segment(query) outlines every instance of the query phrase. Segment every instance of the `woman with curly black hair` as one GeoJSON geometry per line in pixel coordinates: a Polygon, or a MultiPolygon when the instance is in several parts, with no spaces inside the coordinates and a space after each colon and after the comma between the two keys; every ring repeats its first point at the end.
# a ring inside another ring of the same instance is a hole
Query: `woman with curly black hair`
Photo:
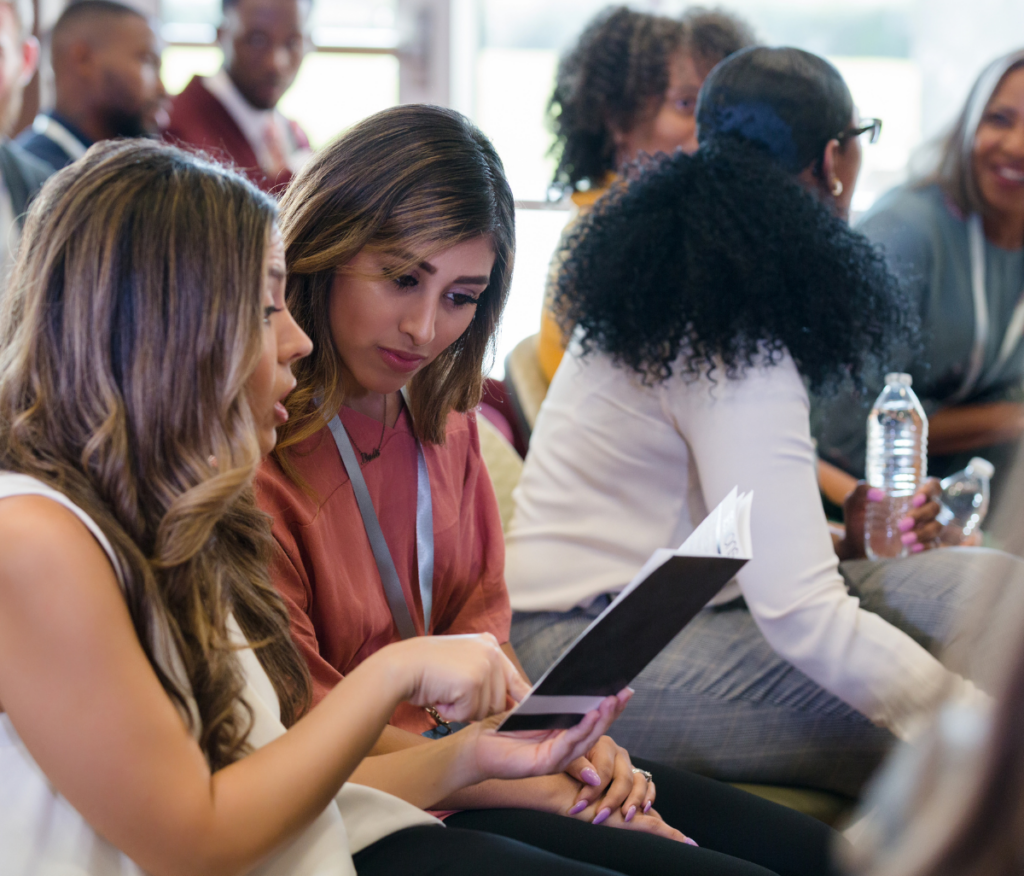
{"type": "MultiPolygon", "coordinates": [[[[753,32],[741,19],[722,11],[692,6],[678,19],[631,10],[624,6],[612,6],[599,13],[584,30],[575,46],[561,60],[548,110],[556,139],[553,151],[558,160],[553,186],[569,194],[580,213],[591,207],[612,182],[621,167],[641,154],[673,153],[678,147],[689,153],[697,150],[695,111],[699,89],[711,69],[725,57],[755,42],[753,32]]],[[[558,368],[566,343],[557,321],[546,308],[542,322],[538,355],[549,382],[558,368]]],[[[553,297],[555,270],[548,291],[548,305],[553,297]]]]}
{"type": "MultiPolygon", "coordinates": [[[[833,546],[818,497],[805,384],[824,389],[846,376],[856,380],[897,341],[913,334],[912,319],[879,253],[845,221],[861,158],[858,136],[878,126],[859,122],[846,83],[827,61],[795,49],[750,48],[715,68],[700,94],[698,153],[657,157],[633,168],[578,225],[567,244],[556,300],[576,337],[553,382],[534,431],[508,539],[506,576],[514,610],[512,640],[528,674],[537,675],[609,602],[656,548],[677,546],[734,486],[755,492],[751,523],[755,559],[637,680],[634,703],[618,723],[618,741],[643,756],[728,779],[804,785],[855,795],[895,737],[909,735],[916,716],[945,693],[979,697],[972,683],[946,670],[928,651],[948,639],[956,609],[989,568],[1010,560],[997,552],[933,551],[892,563],[863,561],[862,524],[833,546]]],[[[920,552],[938,533],[934,481],[916,496],[904,539],[920,552]]],[[[847,512],[862,514],[868,490],[859,489],[847,512]]]]}

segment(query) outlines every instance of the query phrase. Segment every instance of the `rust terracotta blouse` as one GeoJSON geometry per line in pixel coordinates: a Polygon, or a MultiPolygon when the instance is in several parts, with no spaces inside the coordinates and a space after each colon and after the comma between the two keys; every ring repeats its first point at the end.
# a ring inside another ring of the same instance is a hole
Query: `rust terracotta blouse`
{"type": "MultiPolygon", "coordinates": [[[[272,518],[276,547],[271,576],[288,607],[293,636],[312,674],[314,703],[319,702],[342,677],[375,651],[399,639],[355,497],[331,433],[326,427],[289,452],[314,497],[291,480],[273,458],[262,463],[255,490],[260,505],[272,518]]],[[[497,502],[481,455],[475,416],[453,413],[448,419],[445,445],[423,445],[432,491],[435,548],[431,634],[492,632],[501,643],[508,641],[511,613],[504,581],[504,543],[497,502]]],[[[385,428],[380,456],[361,468],[419,633],[424,631],[418,580],[415,533],[417,449],[408,413],[404,408],[394,429],[385,428]]],[[[381,439],[381,422],[344,407],[340,417],[357,450],[371,452],[381,439]]],[[[423,710],[402,703],[391,723],[417,733],[434,726],[423,710]]]]}

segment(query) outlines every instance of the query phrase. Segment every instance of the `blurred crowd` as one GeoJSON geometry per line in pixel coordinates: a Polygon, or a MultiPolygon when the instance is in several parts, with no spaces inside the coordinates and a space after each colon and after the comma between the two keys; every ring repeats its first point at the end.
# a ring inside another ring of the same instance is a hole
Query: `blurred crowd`
{"type": "Polygon", "coordinates": [[[548,108],[557,164],[552,185],[573,211],[551,262],[542,314],[504,383],[483,380],[515,263],[515,207],[499,155],[469,120],[442,107],[395,107],[364,120],[320,151],[277,107],[310,50],[310,0],[225,0],[217,37],[224,63],[171,98],[162,84],[160,23],[116,0],[72,0],[46,35],[54,98],[23,131],[10,131],[41,57],[30,0],[0,4],[0,302],[0,534],[0,838],[25,873],[203,872],[502,873],[823,873],[834,867],[875,876],[1024,873],[1024,466],[1016,458],[1024,427],[1024,49],[993,60],[980,74],[929,170],[886,194],[851,226],[850,209],[865,149],[884,135],[884,119],[862,118],[839,71],[812,52],[763,45],[749,24],[727,10],[692,7],[676,18],[612,6],[590,21],[560,61],[548,108]],[[528,737],[500,736],[492,723],[610,604],[655,550],[676,547],[735,486],[756,493],[750,520],[755,557],[631,684],[570,727],[528,737]],[[927,417],[927,469],[898,525],[902,556],[877,558],[865,548],[865,515],[886,498],[866,482],[865,418],[892,372],[909,374],[927,417]],[[73,742],[19,681],[24,676],[69,709],[76,658],[53,643],[79,646],[119,717],[93,720],[73,742]],[[979,455],[993,462],[991,526],[969,538],[947,525],[940,482],[979,455]],[[51,618],[29,596],[80,566],[89,585],[51,618]],[[143,778],[167,783],[163,809],[141,804],[143,778]],[[55,507],[70,511],[96,538],[77,539],[55,507]],[[66,548],[70,567],[35,563],[66,548]],[[100,791],[99,754],[116,778],[100,791]],[[245,296],[260,287],[260,318],[245,296]]]}

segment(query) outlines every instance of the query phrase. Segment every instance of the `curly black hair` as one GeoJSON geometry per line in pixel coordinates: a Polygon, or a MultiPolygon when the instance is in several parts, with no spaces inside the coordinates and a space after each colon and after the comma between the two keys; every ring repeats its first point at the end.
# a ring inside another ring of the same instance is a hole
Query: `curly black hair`
{"type": "Polygon", "coordinates": [[[755,42],[753,32],[744,22],[725,12],[692,6],[679,20],[632,10],[624,6],[611,6],[599,13],[587,26],[572,49],[561,59],[548,109],[550,123],[556,139],[551,152],[559,158],[553,185],[569,191],[583,182],[598,184],[608,172],[616,170],[616,148],[610,129],[632,130],[650,109],[652,99],[664,96],[669,84],[669,65],[676,52],[689,52],[703,75],[726,56],[755,42]]]}
{"type": "Polygon", "coordinates": [[[579,223],[564,245],[564,262],[557,285],[555,307],[565,327],[575,325],[584,351],[601,350],[654,385],[675,375],[712,377],[718,367],[731,379],[765,357],[776,364],[787,350],[814,391],[832,388],[847,376],[860,383],[867,367],[885,356],[893,343],[913,336],[913,317],[880,253],[775,161],[760,145],[727,136],[702,145],[696,155],[659,156],[634,165],[579,223]]]}

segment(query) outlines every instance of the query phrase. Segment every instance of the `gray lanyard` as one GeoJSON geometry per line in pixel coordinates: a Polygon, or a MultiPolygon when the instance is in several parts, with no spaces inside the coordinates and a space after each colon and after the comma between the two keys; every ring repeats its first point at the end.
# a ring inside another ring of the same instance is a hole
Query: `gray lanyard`
{"type": "MultiPolygon", "coordinates": [[[[417,633],[390,550],[389,550],[350,439],[337,414],[328,424],[349,477],[381,579],[385,595],[401,639],[416,637],[417,633]]],[[[418,462],[417,477],[416,534],[419,586],[424,615],[424,633],[429,634],[431,617],[434,549],[431,488],[422,445],[417,439],[418,462]]]]}

